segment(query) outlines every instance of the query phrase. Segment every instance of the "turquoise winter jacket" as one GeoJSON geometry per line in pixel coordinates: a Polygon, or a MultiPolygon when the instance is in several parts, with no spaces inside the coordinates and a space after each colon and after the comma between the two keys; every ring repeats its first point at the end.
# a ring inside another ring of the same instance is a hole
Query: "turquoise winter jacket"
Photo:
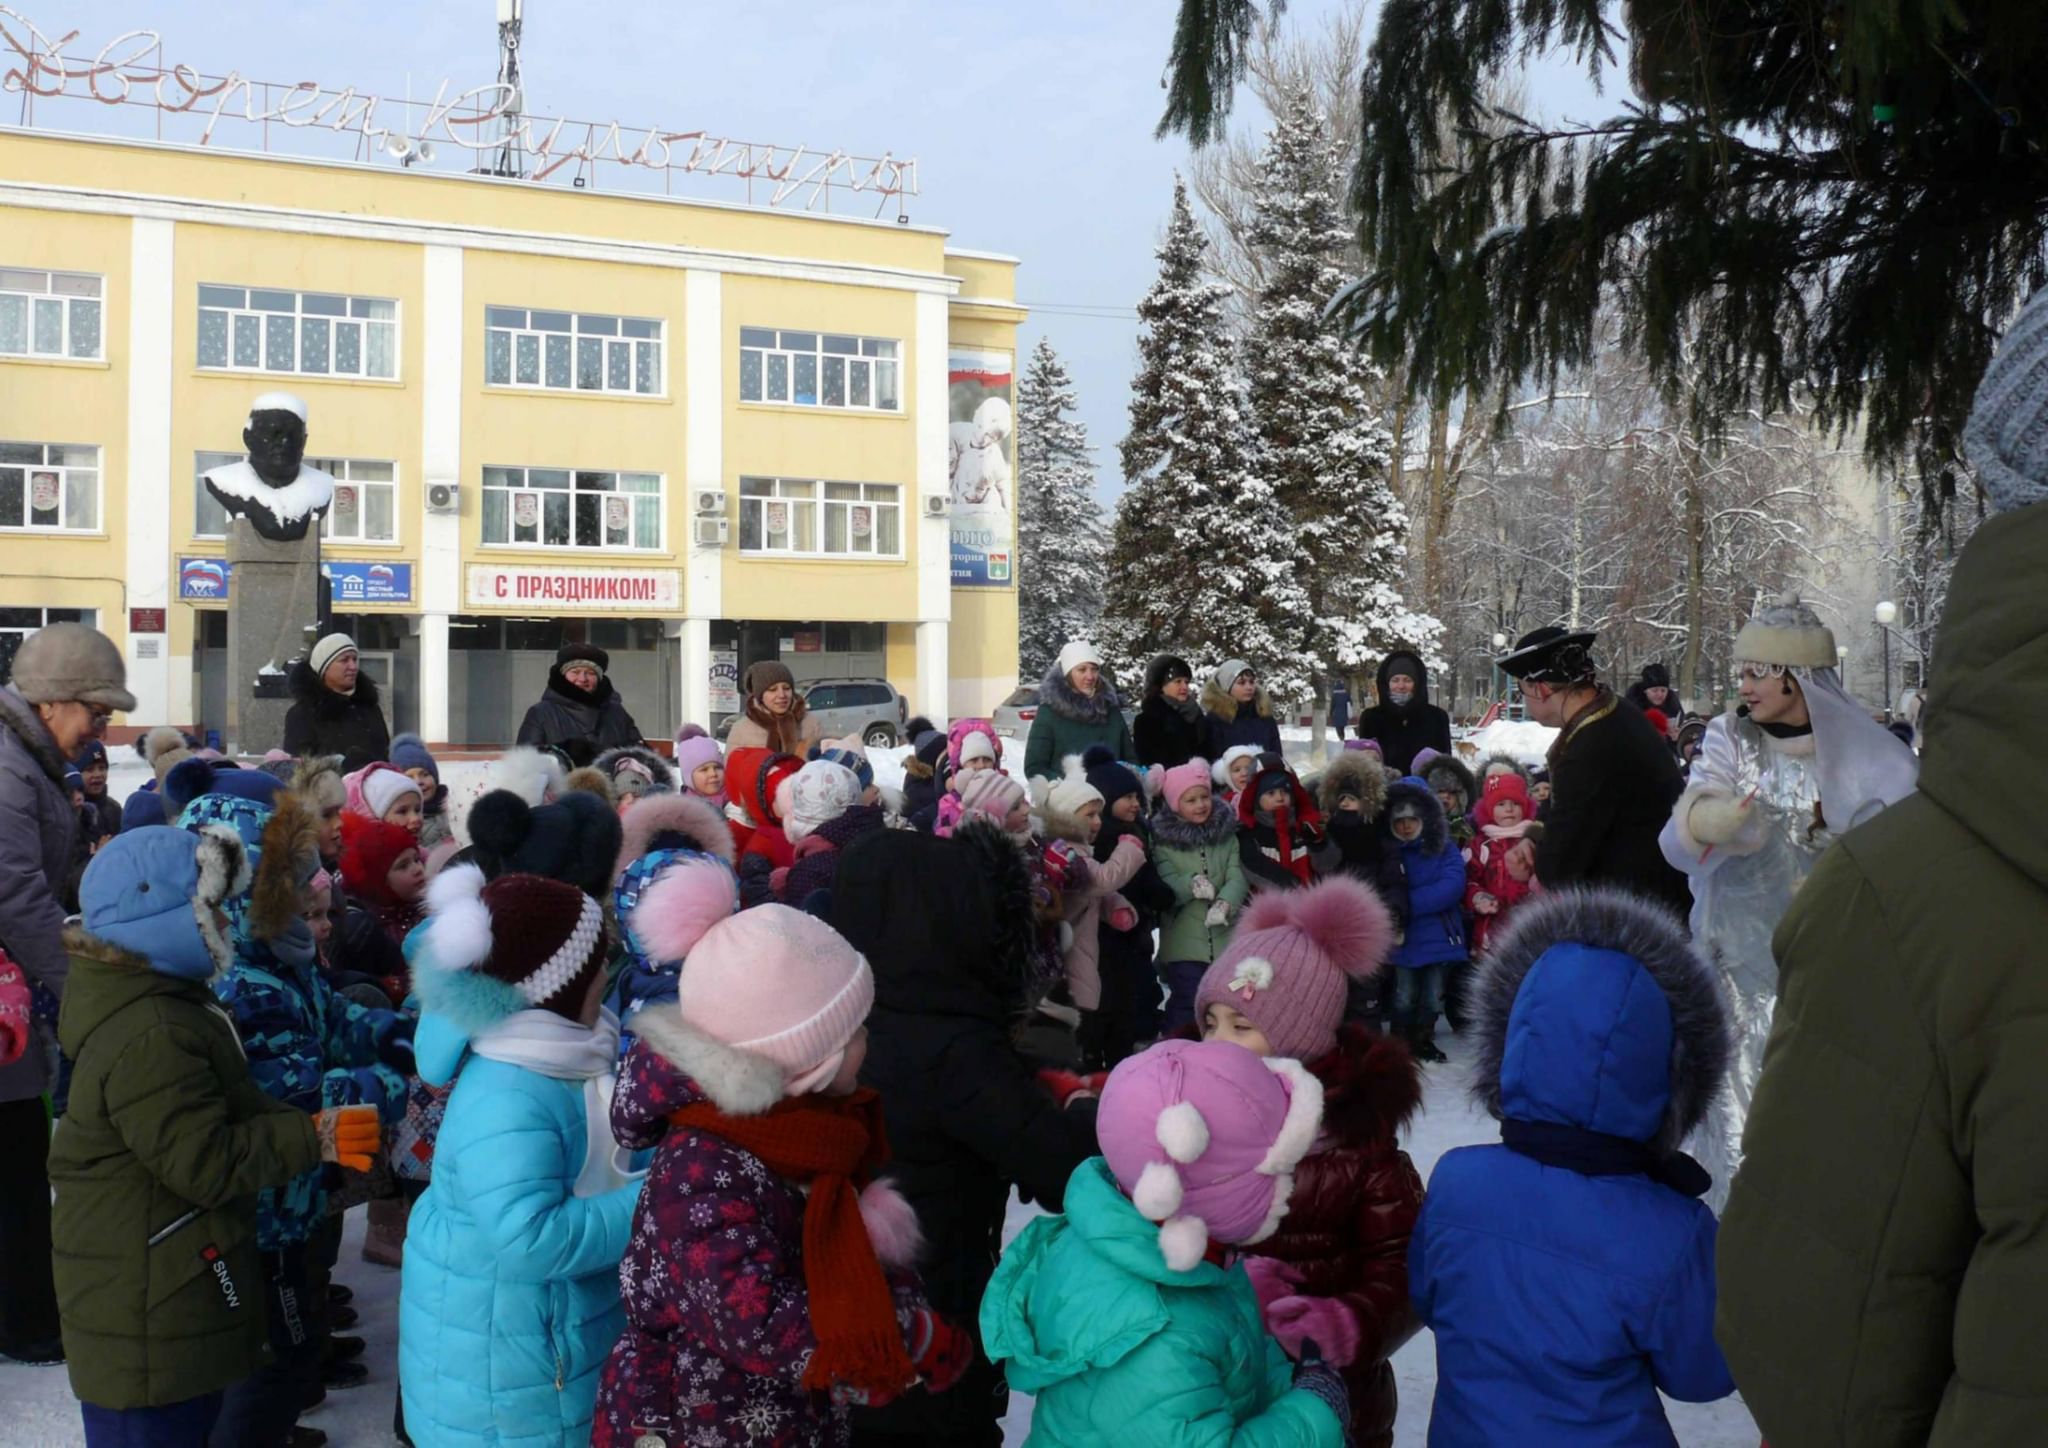
{"type": "MultiPolygon", "coordinates": [[[[584,1085],[471,1054],[462,1065],[438,1138],[431,1185],[411,1215],[402,1271],[399,1374],[408,1432],[424,1448],[546,1448],[588,1444],[599,1373],[624,1324],[618,1273],[639,1188],[637,1183],[591,1198],[576,1198],[570,1189],[586,1158],[584,1085]]],[[[429,1013],[418,1042],[422,1075],[447,1080],[463,1041],[429,1013]]]]}
{"type": "Polygon", "coordinates": [[[1243,1270],[1204,1263],[1185,1273],[1168,1269],[1158,1247],[1158,1229],[1122,1195],[1103,1158],[1094,1157],[1077,1167],[1065,1192],[1065,1215],[1034,1218],[1004,1253],[981,1305],[980,1328],[990,1358],[1006,1361],[1010,1387],[1037,1396],[1028,1444],[1043,1448],[1339,1448],[1345,1428],[1322,1400],[1291,1387],[1291,1364],[1261,1324],[1255,1293],[1243,1270]]]}

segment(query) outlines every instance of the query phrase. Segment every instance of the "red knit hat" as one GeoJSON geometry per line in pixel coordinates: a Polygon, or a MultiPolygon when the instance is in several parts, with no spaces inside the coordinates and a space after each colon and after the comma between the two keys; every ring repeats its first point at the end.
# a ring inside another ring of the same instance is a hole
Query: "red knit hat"
{"type": "Polygon", "coordinates": [[[1524,781],[1518,773],[1509,771],[1489,776],[1483,787],[1478,817],[1481,824],[1495,824],[1494,811],[1496,805],[1503,800],[1512,799],[1520,804],[1525,820],[1533,815],[1534,808],[1524,781]]]}
{"type": "Polygon", "coordinates": [[[342,852],[340,865],[343,881],[351,894],[373,903],[386,904],[394,902],[387,880],[388,873],[400,856],[408,850],[418,851],[419,838],[405,827],[345,811],[342,817],[342,852]]]}
{"type": "Polygon", "coordinates": [[[535,875],[510,873],[485,882],[481,870],[466,865],[443,872],[429,889],[429,947],[432,965],[445,972],[473,971],[511,988],[525,1008],[549,1010],[573,1021],[579,1018],[590,984],[606,963],[607,943],[602,910],[594,899],[573,885],[535,875]]]}

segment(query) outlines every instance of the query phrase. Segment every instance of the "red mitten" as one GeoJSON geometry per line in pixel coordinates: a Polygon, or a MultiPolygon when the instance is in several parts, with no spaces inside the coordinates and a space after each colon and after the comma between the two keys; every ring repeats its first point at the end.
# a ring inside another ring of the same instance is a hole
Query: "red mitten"
{"type": "Polygon", "coordinates": [[[920,1309],[914,1316],[910,1348],[912,1359],[929,1393],[942,1393],[959,1381],[973,1361],[973,1343],[970,1337],[945,1319],[927,1309],[920,1309]]]}
{"type": "Polygon", "coordinates": [[[1122,906],[1111,910],[1108,919],[1112,928],[1121,932],[1128,932],[1136,927],[1138,919],[1135,909],[1128,906],[1122,906]]]}
{"type": "Polygon", "coordinates": [[[1353,1364],[1361,1339],[1356,1313],[1337,1299],[1322,1297],[1282,1296],[1264,1307],[1263,1316],[1269,1331],[1291,1358],[1299,1358],[1303,1340],[1314,1340],[1326,1361],[1341,1368],[1353,1364]]]}
{"type": "Polygon", "coordinates": [[[823,852],[830,852],[834,847],[830,841],[819,835],[813,834],[807,836],[793,848],[793,858],[801,860],[811,855],[823,852]]]}
{"type": "Polygon", "coordinates": [[[783,896],[787,878],[790,873],[790,867],[778,867],[771,870],[769,878],[772,892],[778,900],[783,896]]]}
{"type": "Polygon", "coordinates": [[[1036,1073],[1037,1080],[1050,1092],[1058,1105],[1064,1107],[1075,1093],[1085,1090],[1099,1091],[1100,1087],[1089,1080],[1071,1072],[1055,1068],[1045,1068],[1036,1073]]]}
{"type": "Polygon", "coordinates": [[[1241,1263],[1254,1288],[1260,1308],[1262,1319],[1271,1304],[1294,1293],[1302,1284],[1303,1278],[1299,1270],[1277,1259],[1259,1256],[1246,1256],[1241,1263]]]}

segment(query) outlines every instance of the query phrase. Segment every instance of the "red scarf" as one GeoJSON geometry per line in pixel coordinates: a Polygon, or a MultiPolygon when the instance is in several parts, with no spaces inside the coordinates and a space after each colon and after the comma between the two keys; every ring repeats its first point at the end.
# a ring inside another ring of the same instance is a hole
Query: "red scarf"
{"type": "MultiPolygon", "coordinates": [[[[1270,826],[1276,836],[1278,864],[1304,884],[1312,883],[1313,867],[1308,853],[1296,854],[1293,836],[1295,819],[1289,807],[1284,806],[1272,815],[1270,826]]],[[[1240,794],[1238,808],[1240,823],[1248,829],[1261,825],[1253,793],[1254,784],[1240,794]]],[[[1303,809],[1304,844],[1311,849],[1315,842],[1315,826],[1321,822],[1311,805],[1303,809]]]]}
{"type": "Polygon", "coordinates": [[[801,1096],[784,1100],[762,1116],[732,1116],[703,1101],[670,1113],[670,1124],[718,1137],[750,1153],[778,1175],[810,1186],[804,1217],[803,1249],[809,1320],[818,1345],[803,1378],[804,1387],[825,1391],[837,1382],[877,1393],[897,1394],[918,1378],[896,1319],[893,1298],[861,1217],[857,1182],[866,1181],[889,1157],[878,1092],[864,1088],[844,1097],[801,1096]]]}

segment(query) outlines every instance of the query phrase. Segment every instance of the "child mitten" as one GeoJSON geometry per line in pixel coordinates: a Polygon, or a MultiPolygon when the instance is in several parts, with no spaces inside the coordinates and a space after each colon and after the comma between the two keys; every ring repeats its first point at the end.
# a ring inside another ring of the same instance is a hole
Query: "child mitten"
{"type": "Polygon", "coordinates": [[[1215,888],[1205,872],[1198,872],[1192,878],[1190,885],[1190,896],[1196,900],[1213,900],[1216,896],[1215,888]]]}
{"type": "Polygon", "coordinates": [[[1205,925],[1212,928],[1219,928],[1228,924],[1232,906],[1229,901],[1219,898],[1214,901],[1204,916],[1205,925]]]}
{"type": "Polygon", "coordinates": [[[377,1110],[370,1106],[343,1106],[315,1113],[313,1118],[319,1142],[321,1160],[336,1163],[347,1169],[366,1172],[371,1168],[372,1159],[378,1148],[380,1135],[377,1110]]]}
{"type": "Polygon", "coordinates": [[[1348,1391],[1338,1370],[1323,1360],[1315,1343],[1306,1339],[1302,1345],[1302,1356],[1293,1373],[1292,1387],[1311,1394],[1331,1409],[1342,1429],[1342,1441],[1346,1448],[1352,1448],[1353,1440],[1350,1430],[1351,1412],[1348,1391]]]}
{"type": "Polygon", "coordinates": [[[1327,1352],[1329,1361],[1341,1367],[1354,1362],[1361,1339],[1356,1314],[1338,1299],[1322,1297],[1283,1296],[1265,1305],[1262,1316],[1270,1333],[1292,1357],[1298,1355],[1305,1340],[1316,1342],[1327,1352]]]}
{"type": "Polygon", "coordinates": [[[1275,1258],[1256,1256],[1243,1258],[1242,1265],[1247,1276],[1251,1281],[1260,1307],[1262,1319],[1271,1304],[1294,1293],[1302,1285],[1302,1277],[1297,1269],[1275,1258]]]}
{"type": "Polygon", "coordinates": [[[958,1382],[973,1361],[973,1342],[967,1335],[949,1321],[928,1309],[918,1309],[914,1315],[908,1345],[913,1365],[919,1373],[927,1390],[932,1393],[944,1392],[958,1382]]]}

